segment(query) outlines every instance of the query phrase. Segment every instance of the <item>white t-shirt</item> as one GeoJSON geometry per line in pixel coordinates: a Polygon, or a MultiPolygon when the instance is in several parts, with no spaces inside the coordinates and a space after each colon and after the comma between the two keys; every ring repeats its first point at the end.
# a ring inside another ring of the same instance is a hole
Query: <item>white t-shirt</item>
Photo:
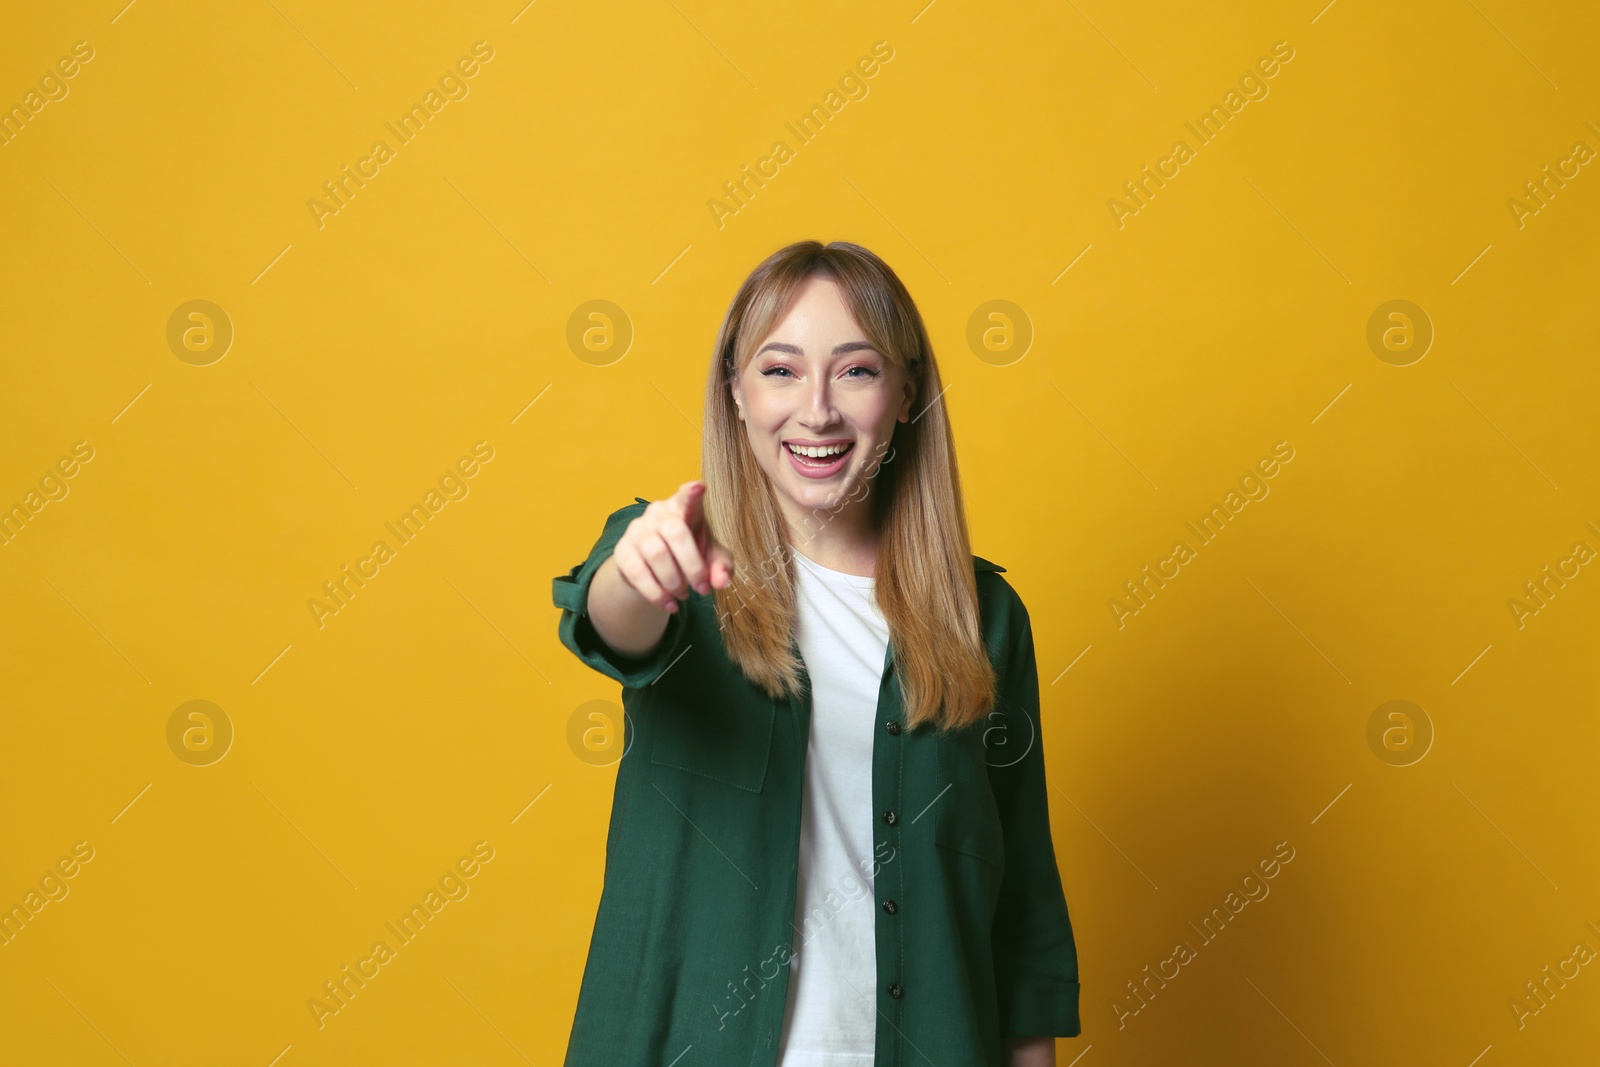
{"type": "Polygon", "coordinates": [[[793,955],[778,1067],[870,1067],[874,1056],[877,1021],[873,855],[872,761],[878,699],[890,630],[873,596],[874,579],[825,568],[795,551],[798,601],[798,646],[812,685],[812,710],[803,798],[793,955]]]}

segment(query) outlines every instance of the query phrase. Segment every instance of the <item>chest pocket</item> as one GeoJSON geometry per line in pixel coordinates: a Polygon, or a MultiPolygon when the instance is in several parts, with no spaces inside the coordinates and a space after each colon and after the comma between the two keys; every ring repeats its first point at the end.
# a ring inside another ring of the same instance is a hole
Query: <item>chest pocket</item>
{"type": "Polygon", "coordinates": [[[646,689],[645,716],[649,717],[652,734],[649,757],[652,764],[679,770],[757,794],[763,789],[771,751],[776,705],[734,670],[732,678],[725,672],[691,663],[685,659],[646,689]]]}
{"type": "Polygon", "coordinates": [[[984,723],[940,739],[936,744],[941,794],[935,806],[934,838],[936,845],[980,859],[1002,870],[1005,860],[1003,827],[991,786],[982,733],[984,723]]]}

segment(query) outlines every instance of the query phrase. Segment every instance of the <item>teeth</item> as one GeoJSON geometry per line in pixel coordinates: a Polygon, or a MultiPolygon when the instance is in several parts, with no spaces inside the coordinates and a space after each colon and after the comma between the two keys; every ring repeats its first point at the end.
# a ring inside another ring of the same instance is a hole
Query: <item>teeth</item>
{"type": "Polygon", "coordinates": [[[786,446],[795,454],[812,458],[820,458],[837,455],[847,450],[851,446],[847,444],[816,447],[804,447],[790,444],[786,446]]]}

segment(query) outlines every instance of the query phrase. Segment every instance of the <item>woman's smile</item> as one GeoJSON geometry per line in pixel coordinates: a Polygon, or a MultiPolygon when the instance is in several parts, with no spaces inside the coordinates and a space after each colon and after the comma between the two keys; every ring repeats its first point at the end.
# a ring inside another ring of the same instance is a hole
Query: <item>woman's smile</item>
{"type": "Polygon", "coordinates": [[[804,439],[789,439],[782,444],[796,470],[805,478],[822,479],[833,477],[844,469],[854,448],[854,441],[836,440],[824,443],[817,443],[804,439]]]}

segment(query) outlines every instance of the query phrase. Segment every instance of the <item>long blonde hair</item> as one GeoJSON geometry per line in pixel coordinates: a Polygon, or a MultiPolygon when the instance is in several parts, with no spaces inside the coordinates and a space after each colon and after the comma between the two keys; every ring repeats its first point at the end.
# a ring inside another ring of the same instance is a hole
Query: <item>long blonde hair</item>
{"type": "MultiPolygon", "coordinates": [[[[914,406],[922,409],[909,422],[896,424],[889,453],[877,458],[868,499],[880,536],[875,567],[875,598],[888,623],[908,728],[932,721],[941,730],[956,730],[984,718],[994,707],[996,678],[981,631],[975,576],[950,424],[932,346],[918,308],[893,270],[871,251],[848,242],[801,241],[774,252],[747,277],[732,300],[719,331],[707,383],[702,475],[707,487],[703,505],[710,533],[735,557],[735,582],[713,593],[727,655],[751,681],[776,700],[801,691],[800,661],[795,642],[797,611],[795,566],[776,492],[752,451],[729,388],[809,279],[820,276],[835,282],[863,333],[885,359],[903,369],[915,384],[914,406]]],[[[812,514],[826,522],[826,508],[812,514]]]]}

